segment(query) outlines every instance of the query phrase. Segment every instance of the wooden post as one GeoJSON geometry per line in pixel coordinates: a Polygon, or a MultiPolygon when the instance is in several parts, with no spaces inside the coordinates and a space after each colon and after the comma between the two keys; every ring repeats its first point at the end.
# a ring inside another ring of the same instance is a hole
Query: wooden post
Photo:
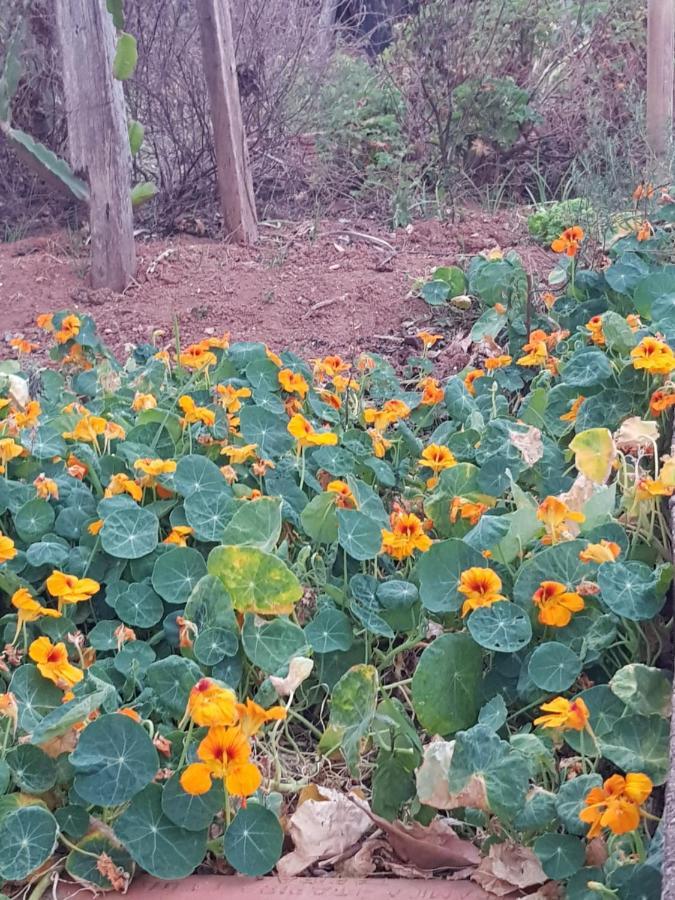
{"type": "Polygon", "coordinates": [[[246,139],[243,127],[232,30],[229,0],[196,0],[200,32],[203,63],[210,103],[214,137],[218,184],[226,238],[246,245],[257,240],[257,221],[246,139]]]}
{"type": "Polygon", "coordinates": [[[122,83],[114,79],[112,71],[115,35],[111,17],[106,8],[106,0],[57,0],[56,7],[63,62],[63,81],[66,105],[70,162],[75,171],[82,174],[88,182],[90,190],[91,278],[92,288],[107,287],[118,292],[127,287],[135,271],[135,254],[131,197],[131,158],[122,83]]]}
{"type": "Polygon", "coordinates": [[[675,0],[648,0],[647,98],[647,141],[654,155],[658,158],[662,158],[672,137],[673,121],[674,62],[675,6],[675,0]]]}

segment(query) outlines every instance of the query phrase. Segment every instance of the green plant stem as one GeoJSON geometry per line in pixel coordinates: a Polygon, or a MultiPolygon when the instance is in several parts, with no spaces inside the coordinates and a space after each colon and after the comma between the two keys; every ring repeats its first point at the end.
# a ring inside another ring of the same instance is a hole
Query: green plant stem
{"type": "Polygon", "coordinates": [[[291,709],[287,709],[287,716],[299,722],[313,734],[316,738],[320,739],[322,736],[322,732],[314,725],[299,713],[291,709]]]}
{"type": "Polygon", "coordinates": [[[179,771],[184,765],[191,742],[193,729],[194,729],[194,723],[191,719],[183,744],[183,747],[177,768],[179,771]]]}

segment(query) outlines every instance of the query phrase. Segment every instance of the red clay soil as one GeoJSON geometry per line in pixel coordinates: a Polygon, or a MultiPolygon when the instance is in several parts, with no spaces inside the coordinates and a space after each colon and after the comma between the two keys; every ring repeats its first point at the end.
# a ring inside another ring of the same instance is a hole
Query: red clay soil
{"type": "Polygon", "coordinates": [[[427,277],[435,266],[466,262],[475,253],[498,246],[519,251],[536,284],[551,268],[553,256],[528,240],[525,215],[515,211],[494,216],[471,209],[455,225],[427,219],[395,232],[382,231],[369,222],[321,221],[314,237],[311,222],[274,228],[263,224],[259,245],[248,249],[186,234],[137,242],[138,264],[137,280],[121,295],[87,288],[87,249],[78,249],[65,231],[0,246],[0,357],[13,355],[5,342],[18,334],[35,341],[40,335],[34,324],[37,314],[67,309],[90,314],[96,321],[102,338],[120,356],[126,345],[151,341],[156,330],[155,343],[164,346],[171,342],[174,316],[178,321],[182,343],[229,331],[233,339],[264,340],[275,350],[290,349],[309,358],[335,351],[349,357],[363,351],[378,352],[402,363],[417,344],[408,338],[433,323],[433,329],[447,333],[438,361],[442,374],[460,369],[468,362],[464,338],[471,324],[459,314],[440,316],[420,299],[409,296],[416,279],[427,277]],[[367,234],[375,240],[358,237],[358,232],[367,234]]]}

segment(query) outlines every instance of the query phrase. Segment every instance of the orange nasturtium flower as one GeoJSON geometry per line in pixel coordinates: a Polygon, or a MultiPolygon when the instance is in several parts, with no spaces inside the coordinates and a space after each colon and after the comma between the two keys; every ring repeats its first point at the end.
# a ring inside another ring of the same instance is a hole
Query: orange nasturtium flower
{"type": "Polygon", "coordinates": [[[431,376],[427,376],[420,381],[417,388],[422,390],[422,395],[420,401],[421,405],[428,406],[435,405],[444,399],[444,392],[437,379],[431,376]]]}
{"type": "Polygon", "coordinates": [[[473,396],[475,395],[475,388],[474,384],[476,380],[485,376],[485,372],[481,369],[473,369],[468,372],[464,378],[464,385],[469,394],[473,396]]]}
{"type": "Polygon", "coordinates": [[[407,417],[410,413],[410,409],[406,403],[397,399],[392,399],[385,402],[381,410],[374,408],[368,408],[364,410],[364,420],[368,425],[372,425],[376,431],[383,432],[391,425],[399,420],[407,417]]]}
{"type": "Polygon", "coordinates": [[[559,417],[561,421],[567,421],[572,422],[576,421],[577,416],[582,405],[586,398],[585,396],[579,395],[573,401],[568,412],[563,414],[559,417]]]}
{"type": "Polygon", "coordinates": [[[43,473],[41,473],[34,479],[33,484],[36,489],[38,498],[48,500],[52,498],[59,499],[59,491],[57,483],[53,479],[49,478],[43,473]]]}
{"type": "Polygon", "coordinates": [[[112,476],[108,485],[105,490],[104,495],[107,498],[121,494],[126,493],[138,502],[142,499],[142,488],[137,482],[124,473],[117,473],[112,476]]]}
{"type": "Polygon", "coordinates": [[[10,603],[17,609],[17,636],[25,623],[36,621],[43,617],[48,617],[57,618],[62,616],[60,611],[42,606],[31,594],[26,588],[20,588],[12,595],[10,603]]]}
{"type": "Polygon", "coordinates": [[[250,397],[252,393],[250,388],[236,388],[230,384],[226,385],[216,385],[217,400],[225,409],[229,413],[236,413],[242,408],[241,400],[250,397]]]}
{"type": "Polygon", "coordinates": [[[455,524],[459,518],[467,521],[472,525],[476,525],[482,516],[489,508],[486,504],[469,500],[459,496],[453,498],[450,509],[450,520],[451,524],[455,524]]]}
{"type": "Polygon", "coordinates": [[[71,432],[63,432],[63,437],[67,439],[85,443],[96,443],[98,436],[104,434],[108,422],[103,418],[85,413],[75,426],[71,432]]]}
{"type": "Polygon", "coordinates": [[[432,541],[425,532],[422,521],[413,513],[407,513],[393,512],[390,517],[391,530],[382,529],[382,544],[380,552],[385,553],[397,560],[402,560],[412,555],[415,550],[426,551],[431,547],[432,541]]]}
{"type": "Polygon", "coordinates": [[[498,356],[489,358],[484,361],[485,368],[489,371],[493,371],[500,368],[505,367],[511,364],[513,358],[509,355],[503,354],[498,356]]]}
{"type": "Polygon", "coordinates": [[[171,544],[182,547],[187,547],[187,538],[194,533],[194,529],[189,526],[184,526],[178,525],[173,527],[167,536],[162,542],[166,544],[171,544]]]}
{"type": "Polygon", "coordinates": [[[603,330],[603,323],[602,316],[596,315],[591,318],[586,324],[585,327],[590,333],[590,338],[592,343],[598,346],[604,346],[606,342],[603,330]]]}
{"type": "Polygon", "coordinates": [[[184,351],[179,354],[178,361],[183,368],[198,370],[217,363],[217,356],[202,343],[189,345],[184,351]]]}
{"type": "Polygon", "coordinates": [[[326,486],[325,490],[336,495],[336,504],[338,507],[352,509],[356,508],[356,500],[348,484],[341,480],[331,480],[326,486]]]}
{"type": "Polygon", "coordinates": [[[542,300],[547,309],[550,310],[556,302],[556,296],[551,292],[544,292],[541,297],[542,300]]]}
{"type": "Polygon", "coordinates": [[[585,605],[583,598],[577,593],[567,591],[564,584],[554,581],[542,581],[532,597],[533,604],[539,609],[538,620],[543,625],[562,628],[569,624],[573,614],[583,610],[585,605]]]}
{"type": "Polygon", "coordinates": [[[100,584],[95,580],[88,578],[81,578],[56,570],[47,578],[45,584],[50,594],[58,599],[59,610],[66,605],[89,601],[100,589],[100,584]]]}
{"type": "Polygon", "coordinates": [[[153,394],[148,393],[136,392],[132,404],[132,410],[136,412],[149,410],[157,407],[157,401],[153,394]]]}
{"type": "Polygon", "coordinates": [[[457,462],[455,457],[448,447],[436,444],[431,444],[422,451],[419,466],[431,469],[433,476],[427,482],[427,487],[432,488],[438,483],[438,474],[445,469],[455,466],[457,462]]]}
{"type": "Polygon", "coordinates": [[[256,457],[257,444],[247,444],[240,446],[232,445],[224,446],[221,450],[221,455],[227,455],[231,464],[243,464],[248,460],[256,457]]]}
{"type": "Polygon", "coordinates": [[[589,722],[590,714],[587,706],[582,698],[571,701],[559,696],[541,705],[540,709],[545,714],[534,719],[534,725],[563,731],[568,730],[583,731],[589,722]]]}
{"type": "Polygon", "coordinates": [[[36,663],[38,670],[42,676],[53,682],[63,690],[71,687],[83,679],[83,672],[69,662],[66,646],[61,642],[54,645],[45,635],[33,641],[29,648],[29,657],[36,663]]]}
{"type": "Polygon", "coordinates": [[[39,344],[31,342],[22,338],[17,337],[10,339],[9,344],[13,349],[16,349],[19,355],[23,354],[27,355],[35,350],[39,349],[39,344]]]}
{"type": "Polygon", "coordinates": [[[87,530],[90,535],[97,536],[100,532],[103,527],[104,523],[104,519],[97,519],[92,522],[87,526],[87,530]]]}
{"type": "Polygon", "coordinates": [[[190,764],[180,776],[180,784],[185,792],[194,796],[204,794],[210,790],[213,778],[222,779],[228,794],[233,796],[246,797],[256,792],[262,781],[260,770],[250,760],[251,747],[239,728],[214,726],[210,728],[206,736],[200,743],[197,749],[197,756],[201,762],[190,764]]]}
{"type": "Polygon", "coordinates": [[[176,471],[177,464],[175,460],[171,460],[144,458],[139,458],[134,463],[134,468],[143,473],[143,476],[137,480],[141,487],[154,487],[158,476],[172,474],[176,471]]]}
{"type": "Polygon", "coordinates": [[[545,332],[539,329],[532,332],[529,336],[529,340],[522,348],[528,352],[523,356],[517,360],[517,365],[526,366],[545,366],[550,364],[548,341],[545,332]]]}
{"type": "Polygon", "coordinates": [[[642,327],[642,323],[639,315],[635,314],[630,314],[626,316],[626,321],[629,326],[633,332],[637,332],[642,327]]]}
{"type": "Polygon", "coordinates": [[[308,393],[309,387],[304,377],[299,373],[294,372],[290,369],[286,368],[278,371],[278,382],[281,388],[288,393],[295,393],[304,399],[308,393]]]}
{"type": "Polygon", "coordinates": [[[14,694],[10,692],[0,694],[0,718],[6,718],[10,720],[13,734],[16,732],[18,721],[18,705],[14,694]]]}
{"type": "Polygon", "coordinates": [[[265,723],[272,721],[283,720],[286,716],[286,708],[278,705],[265,709],[256,703],[251,699],[247,697],[245,703],[236,703],[237,723],[239,728],[244,737],[248,739],[256,734],[265,723]]]}
{"type": "Polygon", "coordinates": [[[598,543],[589,543],[585,550],[580,551],[579,558],[584,563],[593,562],[597,563],[614,562],[618,558],[621,552],[619,545],[613,542],[603,539],[598,543]]]}
{"type": "Polygon", "coordinates": [[[42,411],[39,401],[31,400],[26,405],[23,410],[16,410],[12,415],[14,425],[20,430],[26,428],[35,428],[37,424],[42,411]]]}
{"type": "Polygon", "coordinates": [[[573,226],[564,230],[560,236],[551,243],[551,249],[557,253],[564,253],[570,257],[575,257],[580,249],[580,245],[584,238],[585,234],[583,229],[579,226],[573,226]]]}
{"type": "Polygon", "coordinates": [[[613,834],[618,835],[634,831],[639,825],[642,813],[641,806],[651,794],[653,785],[649,777],[641,773],[629,773],[625,776],[614,775],[604,781],[603,787],[593,787],[585,797],[585,807],[579,814],[580,821],[590,825],[587,837],[591,839],[599,835],[603,828],[608,828],[613,834]]]}
{"type": "Polygon", "coordinates": [[[337,410],[341,409],[342,405],[342,401],[338,395],[327,389],[319,388],[317,391],[318,395],[323,402],[328,405],[337,410]]]}
{"type": "Polygon", "coordinates": [[[62,320],[60,328],[55,333],[55,339],[57,343],[64,344],[78,335],[81,327],[81,321],[75,314],[69,314],[62,320]]]}
{"type": "Polygon", "coordinates": [[[7,465],[9,461],[20,456],[24,453],[24,448],[18,444],[11,438],[2,438],[0,441],[0,474],[4,473],[7,465]]]}
{"type": "Polygon", "coordinates": [[[205,407],[198,406],[192,398],[186,394],[178,398],[178,404],[184,415],[184,423],[188,424],[192,424],[200,422],[206,426],[212,426],[215,422],[215,412],[205,407]]]}
{"type": "Polygon", "coordinates": [[[53,319],[53,314],[48,314],[44,313],[37,316],[36,321],[37,326],[42,330],[49,332],[51,332],[54,330],[53,319]]]}
{"type": "Polygon", "coordinates": [[[553,496],[549,496],[539,505],[536,515],[537,519],[543,522],[547,533],[541,541],[545,544],[554,544],[571,538],[572,534],[569,529],[568,523],[583,523],[586,519],[582,513],[571,510],[564,502],[553,496]]]}
{"type": "Polygon", "coordinates": [[[316,380],[332,379],[336,376],[348,371],[350,367],[347,363],[343,361],[341,357],[337,355],[330,355],[314,361],[314,376],[316,380]]]}
{"type": "Polygon", "coordinates": [[[656,418],[672,406],[675,405],[675,393],[669,393],[664,390],[655,390],[650,399],[650,412],[652,416],[656,418]]]}
{"type": "Polygon", "coordinates": [[[88,473],[88,466],[72,453],[68,457],[66,461],[67,466],[66,470],[69,475],[80,480],[84,479],[88,473]]]}
{"type": "Polygon", "coordinates": [[[16,557],[18,551],[16,550],[14,542],[10,537],[3,535],[0,531],[0,565],[16,557]]]}
{"type": "Polygon", "coordinates": [[[675,356],[668,345],[654,337],[646,336],[640,342],[630,353],[634,368],[638,370],[644,370],[656,375],[669,375],[675,368],[675,356]]]}
{"type": "Polygon", "coordinates": [[[391,447],[393,442],[385,438],[380,432],[373,428],[367,429],[367,433],[371,439],[373,447],[373,452],[376,458],[381,459],[386,455],[387,450],[391,447]]]}
{"type": "Polygon", "coordinates": [[[423,330],[417,333],[417,337],[422,343],[425,351],[433,346],[437,343],[437,341],[443,338],[443,334],[435,334],[423,330]]]}
{"type": "Polygon", "coordinates": [[[195,725],[206,727],[232,725],[236,722],[236,697],[233,691],[209,678],[202,678],[194,685],[189,694],[185,717],[191,719],[195,725]]]}
{"type": "Polygon", "coordinates": [[[639,242],[643,242],[650,239],[654,233],[653,227],[649,221],[643,220],[636,228],[636,240],[639,242]]]}
{"type": "Polygon", "coordinates": [[[338,436],[331,432],[317,432],[306,418],[297,412],[290,420],[287,426],[287,430],[297,441],[301,448],[313,446],[334,445],[338,444],[338,436]]]}
{"type": "Polygon", "coordinates": [[[637,185],[632,195],[633,199],[636,203],[644,199],[652,199],[654,192],[654,185],[650,182],[639,182],[637,185]]]}
{"type": "Polygon", "coordinates": [[[506,597],[500,593],[502,586],[501,578],[490,568],[472,567],[461,573],[457,590],[466,597],[462,607],[461,614],[463,618],[471,611],[483,607],[487,607],[497,602],[507,601],[506,597]]]}

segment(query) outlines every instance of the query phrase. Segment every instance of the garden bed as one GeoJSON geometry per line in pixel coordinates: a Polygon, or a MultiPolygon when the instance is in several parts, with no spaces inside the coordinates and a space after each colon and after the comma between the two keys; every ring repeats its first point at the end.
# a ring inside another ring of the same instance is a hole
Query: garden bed
{"type": "MultiPolygon", "coordinates": [[[[473,363],[455,376],[437,378],[431,357],[442,336],[422,330],[397,368],[374,354],[313,360],[220,335],[171,347],[138,344],[122,363],[106,349],[90,316],[64,311],[38,318],[53,363],[36,372],[29,343],[14,341],[19,361],[3,363],[0,453],[0,592],[4,641],[0,703],[0,876],[10,897],[28,880],[47,891],[55,877],[123,891],[144,871],[190,892],[194,871],[210,886],[213,872],[326,878],[368,876],[389,893],[409,890],[380,876],[437,879],[419,890],[451,896],[546,894],[560,886],[575,900],[606,889],[621,897],[659,897],[663,833],[659,822],[667,776],[672,661],[670,627],[671,537],[663,505],[675,490],[675,461],[670,455],[675,335],[669,206],[652,210],[650,231],[619,236],[603,269],[584,268],[600,251],[581,229],[569,229],[553,243],[559,255],[550,293],[537,295],[517,253],[488,252],[460,267],[438,267],[420,293],[441,318],[469,304],[477,311],[468,339],[473,363]]],[[[295,879],[281,892],[305,890],[295,879]]],[[[280,892],[270,878],[261,890],[280,892]]],[[[358,881],[336,890],[360,891],[358,881]]]]}

